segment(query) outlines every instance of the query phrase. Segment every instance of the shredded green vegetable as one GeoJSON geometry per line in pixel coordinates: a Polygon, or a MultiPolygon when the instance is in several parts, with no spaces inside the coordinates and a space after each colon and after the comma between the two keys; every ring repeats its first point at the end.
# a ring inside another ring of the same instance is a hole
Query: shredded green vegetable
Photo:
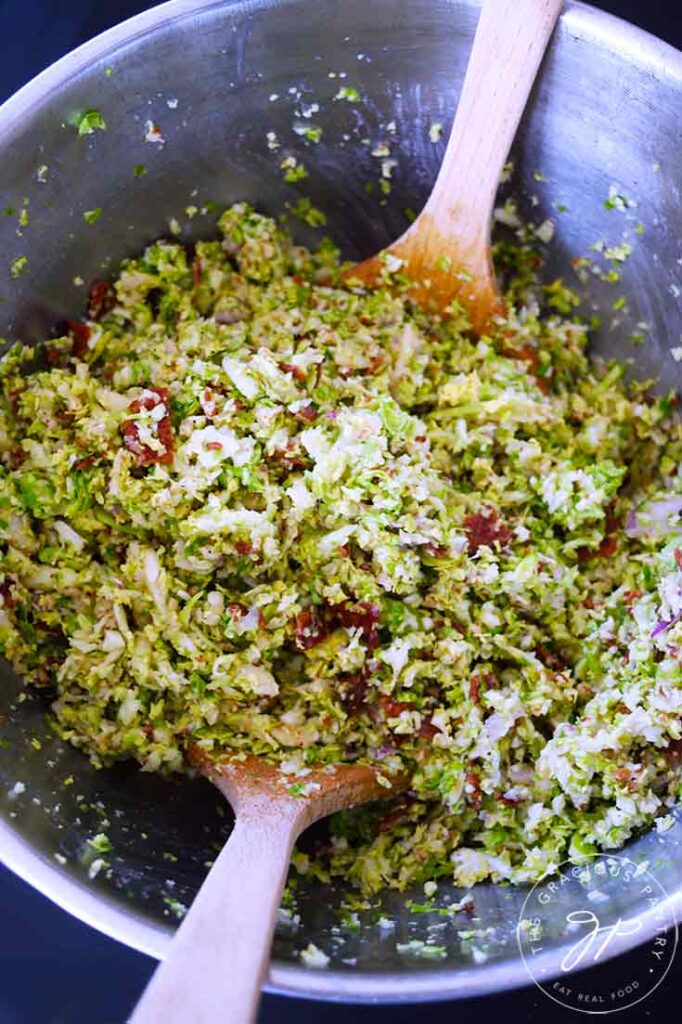
{"type": "Polygon", "coordinates": [[[397,273],[374,292],[340,283],[337,253],[328,242],[314,255],[295,245],[269,220],[241,203],[220,218],[222,240],[199,243],[191,256],[179,243],[159,242],[125,265],[114,285],[93,284],[88,316],[36,353],[15,345],[0,362],[0,646],[26,680],[55,691],[54,712],[60,733],[102,766],[127,757],[154,771],[183,770],[189,742],[211,751],[254,752],[279,763],[286,789],[305,795],[308,765],[355,759],[379,765],[388,784],[396,769],[411,774],[410,792],[334,819],[329,849],[317,860],[295,855],[299,870],[343,876],[367,892],[448,875],[464,886],[483,879],[536,880],[565,858],[616,847],[671,806],[679,792],[682,619],[682,436],[671,398],[651,398],[645,385],[625,384],[621,367],[590,366],[585,326],[566,318],[574,304],[559,282],[542,290],[523,268],[509,292],[511,312],[486,338],[474,338],[461,308],[437,318],[413,307],[397,273]]]}

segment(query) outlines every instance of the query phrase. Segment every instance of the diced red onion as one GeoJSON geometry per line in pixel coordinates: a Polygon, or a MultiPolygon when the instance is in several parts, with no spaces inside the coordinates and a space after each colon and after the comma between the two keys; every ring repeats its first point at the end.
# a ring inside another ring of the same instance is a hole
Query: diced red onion
{"type": "Polygon", "coordinates": [[[643,536],[660,537],[671,533],[676,524],[670,521],[682,513],[682,495],[676,495],[669,498],[649,502],[638,510],[633,510],[629,513],[625,528],[626,534],[631,537],[643,536]]]}
{"type": "Polygon", "coordinates": [[[669,628],[677,623],[682,617],[682,612],[669,620],[663,620],[657,623],[651,633],[653,639],[669,628]]]}

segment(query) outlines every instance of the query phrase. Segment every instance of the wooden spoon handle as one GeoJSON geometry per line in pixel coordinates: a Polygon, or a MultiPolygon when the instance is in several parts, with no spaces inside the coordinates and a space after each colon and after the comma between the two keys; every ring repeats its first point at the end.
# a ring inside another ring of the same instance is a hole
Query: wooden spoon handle
{"type": "Polygon", "coordinates": [[[215,863],[182,923],[164,961],[159,965],[131,1018],[131,1024],[248,1024],[255,1019],[262,985],[268,966],[273,932],[293,845],[301,825],[290,816],[274,813],[268,816],[259,811],[258,815],[240,815],[228,842],[215,863]]]}
{"type": "Polygon", "coordinates": [[[469,245],[487,249],[489,244],[490,214],[502,171],[549,39],[563,4],[563,0],[484,0],[458,107],[441,169],[426,207],[441,226],[441,234],[450,219],[456,221],[456,233],[465,252],[469,245]]]}

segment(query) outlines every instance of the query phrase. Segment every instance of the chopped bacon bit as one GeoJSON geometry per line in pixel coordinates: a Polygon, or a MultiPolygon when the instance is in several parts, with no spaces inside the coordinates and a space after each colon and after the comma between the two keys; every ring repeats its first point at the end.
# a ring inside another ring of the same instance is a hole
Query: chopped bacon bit
{"type": "Polygon", "coordinates": [[[619,530],[621,526],[621,518],[617,516],[616,517],[614,504],[610,503],[606,509],[605,516],[605,533],[608,535],[612,534],[619,530]]]}
{"type": "Polygon", "coordinates": [[[583,606],[588,609],[593,609],[595,606],[593,599],[589,597],[585,597],[582,602],[583,606]]]}
{"type": "Polygon", "coordinates": [[[195,287],[199,287],[202,282],[202,265],[201,258],[197,255],[195,255],[192,266],[193,278],[193,283],[195,287]]]}
{"type": "Polygon", "coordinates": [[[301,406],[295,414],[294,414],[296,418],[308,423],[313,422],[318,418],[318,411],[314,403],[308,401],[305,405],[301,406]]]}
{"type": "Polygon", "coordinates": [[[297,380],[302,381],[306,379],[306,374],[303,367],[291,363],[281,362],[278,365],[282,372],[289,373],[297,380]]]}
{"type": "Polygon", "coordinates": [[[302,610],[296,617],[294,643],[299,650],[307,650],[321,642],[338,626],[361,629],[362,640],[367,651],[373,651],[378,644],[377,625],[381,608],[368,602],[360,602],[354,606],[348,605],[327,606],[323,608],[311,606],[302,610]]]}
{"type": "Polygon", "coordinates": [[[72,347],[73,355],[78,359],[83,359],[87,352],[87,347],[88,341],[91,335],[91,329],[85,324],[79,321],[70,320],[66,323],[73,340],[72,347]]]}
{"type": "Polygon", "coordinates": [[[274,452],[272,457],[277,461],[283,464],[284,467],[289,470],[297,468],[307,468],[310,464],[310,460],[306,453],[291,440],[288,440],[285,450],[280,449],[274,452]]]}
{"type": "Polygon", "coordinates": [[[55,346],[47,345],[45,347],[45,354],[48,364],[52,367],[56,367],[60,365],[62,353],[55,346]]]}
{"type": "Polygon", "coordinates": [[[96,456],[92,455],[88,456],[78,459],[73,465],[74,470],[85,470],[91,468],[94,464],[96,460],[96,456]]]}
{"type": "Polygon", "coordinates": [[[294,643],[299,650],[308,650],[323,641],[330,631],[329,626],[324,617],[314,605],[302,610],[296,617],[294,643]]]}
{"type": "Polygon", "coordinates": [[[164,407],[165,413],[162,419],[157,422],[156,427],[158,440],[163,446],[163,452],[156,452],[140,441],[139,424],[133,420],[127,420],[122,423],[121,428],[125,446],[137,457],[139,465],[144,466],[155,464],[170,464],[173,460],[173,437],[170,416],[171,409],[169,393],[166,388],[149,387],[145,390],[152,393],[132,401],[129,405],[129,410],[134,413],[153,409],[160,405],[164,407]]]}
{"type": "Polygon", "coordinates": [[[674,555],[675,561],[678,567],[682,570],[682,549],[676,548],[674,551],[674,555]]]}
{"type": "Polygon", "coordinates": [[[498,801],[502,803],[505,807],[512,808],[518,805],[522,801],[522,797],[509,797],[503,794],[499,794],[496,798],[498,801]]]}
{"type": "Polygon", "coordinates": [[[609,558],[614,555],[619,545],[614,537],[605,537],[598,548],[579,548],[577,552],[579,562],[590,562],[597,558],[609,558]]]}
{"type": "Polygon", "coordinates": [[[378,372],[384,364],[384,359],[383,354],[380,353],[371,358],[367,366],[362,371],[363,375],[372,376],[378,372]]]}
{"type": "Polygon", "coordinates": [[[170,414],[170,403],[168,390],[165,388],[150,387],[145,390],[150,393],[133,400],[129,405],[129,410],[134,413],[138,413],[144,410],[150,411],[163,402],[170,414]]]}
{"type": "Polygon", "coordinates": [[[112,308],[115,303],[115,293],[111,285],[107,282],[103,280],[95,280],[92,285],[89,293],[88,314],[91,320],[98,320],[107,312],[112,308]]]}
{"type": "Polygon", "coordinates": [[[222,451],[223,447],[222,443],[218,441],[207,441],[205,444],[206,449],[216,451],[222,451]]]}
{"type": "Polygon", "coordinates": [[[439,734],[441,730],[433,724],[431,717],[427,714],[422,720],[419,731],[420,738],[427,740],[432,740],[435,736],[439,734]]]}
{"type": "Polygon", "coordinates": [[[617,552],[617,538],[615,535],[621,527],[621,519],[615,515],[613,503],[606,508],[605,519],[605,536],[598,548],[594,549],[590,549],[585,547],[578,548],[576,554],[580,563],[584,563],[600,557],[611,557],[617,552]]]}
{"type": "Polygon", "coordinates": [[[466,516],[464,520],[464,526],[468,534],[468,546],[469,554],[474,555],[482,545],[491,546],[496,542],[503,546],[509,543],[513,536],[511,529],[498,518],[496,511],[488,506],[480,511],[466,516]]]}
{"type": "Polygon", "coordinates": [[[631,792],[636,788],[636,776],[632,769],[626,766],[621,766],[613,773],[617,781],[622,784],[631,792]]]}
{"type": "Polygon", "coordinates": [[[672,740],[663,752],[663,756],[666,762],[670,765],[675,765],[681,761],[682,761],[682,739],[672,740]]]}
{"type": "Polygon", "coordinates": [[[476,704],[480,704],[480,676],[473,676],[470,681],[469,686],[469,693],[471,701],[476,704]]]}
{"type": "Polygon", "coordinates": [[[615,536],[612,535],[605,538],[600,545],[596,553],[598,557],[611,557],[616,553],[618,544],[615,536]]]}
{"type": "Polygon", "coordinates": [[[385,714],[386,718],[398,718],[402,712],[412,709],[414,706],[411,702],[399,701],[383,694],[379,696],[379,702],[385,714]]]}
{"type": "Polygon", "coordinates": [[[643,596],[644,591],[637,589],[633,590],[628,590],[624,595],[624,602],[629,611],[631,610],[634,602],[643,596]]]}
{"type": "Polygon", "coordinates": [[[230,602],[227,606],[227,611],[230,617],[234,620],[239,620],[247,614],[248,609],[243,605],[237,602],[230,602]]]}
{"type": "Polygon", "coordinates": [[[234,545],[235,551],[240,555],[244,555],[251,554],[253,550],[252,545],[249,541],[235,540],[234,545]]]}
{"type": "Polygon", "coordinates": [[[423,546],[423,550],[428,553],[432,557],[437,558],[441,558],[446,556],[448,552],[448,548],[444,545],[440,545],[433,542],[429,542],[423,546]]]}
{"type": "Polygon", "coordinates": [[[17,602],[13,594],[13,589],[17,582],[15,578],[7,575],[1,584],[0,582],[0,595],[2,599],[4,607],[9,609],[14,607],[17,602]]]}
{"type": "Polygon", "coordinates": [[[12,446],[10,453],[10,464],[12,469],[18,469],[26,460],[28,456],[24,449],[18,444],[12,446]]]}
{"type": "Polygon", "coordinates": [[[380,606],[367,602],[360,602],[354,606],[343,605],[336,607],[333,611],[341,624],[348,628],[359,628],[363,635],[364,644],[368,651],[374,650],[378,644],[377,625],[380,614],[380,606]]]}
{"type": "Polygon", "coordinates": [[[465,774],[465,785],[470,788],[471,792],[465,792],[465,798],[474,810],[478,810],[482,802],[482,796],[480,786],[480,778],[477,771],[471,770],[465,774]]]}
{"type": "Polygon", "coordinates": [[[292,275],[292,281],[298,286],[304,286],[306,283],[303,278],[298,275],[292,275]]]}
{"type": "Polygon", "coordinates": [[[359,713],[366,702],[367,687],[368,685],[366,671],[362,668],[360,671],[340,678],[338,682],[339,684],[339,697],[347,712],[351,715],[359,713]]]}
{"type": "Polygon", "coordinates": [[[384,356],[380,353],[371,357],[366,367],[339,367],[339,377],[347,381],[349,377],[373,377],[384,365],[384,356]]]}
{"type": "Polygon", "coordinates": [[[341,545],[338,549],[338,553],[341,557],[345,558],[349,556],[350,550],[348,545],[341,545]]]}
{"type": "Polygon", "coordinates": [[[563,659],[558,655],[547,648],[542,644],[538,644],[535,649],[535,653],[539,660],[548,668],[556,672],[560,672],[565,670],[567,666],[563,659]]]}

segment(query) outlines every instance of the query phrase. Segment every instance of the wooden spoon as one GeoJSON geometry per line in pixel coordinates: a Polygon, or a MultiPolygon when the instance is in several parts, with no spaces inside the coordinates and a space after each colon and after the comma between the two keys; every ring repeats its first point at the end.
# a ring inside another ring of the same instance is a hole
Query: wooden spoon
{"type": "Polygon", "coordinates": [[[485,333],[493,316],[504,311],[493,268],[490,246],[492,213],[501,175],[538,69],[564,0],[484,0],[454,122],[438,177],[424,209],[404,234],[383,252],[347,270],[344,279],[374,286],[383,270],[387,255],[404,262],[400,270],[412,280],[411,296],[427,309],[442,311],[455,299],[467,309],[475,332],[485,333]]]}
{"type": "Polygon", "coordinates": [[[376,770],[362,765],[341,765],[314,769],[302,777],[289,776],[257,757],[217,762],[195,748],[190,755],[195,766],[210,778],[232,806],[236,816],[235,827],[178,930],[168,954],[156,970],[131,1019],[131,1024],[246,1024],[255,1019],[262,983],[267,972],[273,932],[293,846],[301,832],[316,820],[339,810],[385,797],[404,788],[404,780],[392,778],[390,790],[379,783],[376,770]],[[292,796],[292,786],[303,793],[292,796]]]}

